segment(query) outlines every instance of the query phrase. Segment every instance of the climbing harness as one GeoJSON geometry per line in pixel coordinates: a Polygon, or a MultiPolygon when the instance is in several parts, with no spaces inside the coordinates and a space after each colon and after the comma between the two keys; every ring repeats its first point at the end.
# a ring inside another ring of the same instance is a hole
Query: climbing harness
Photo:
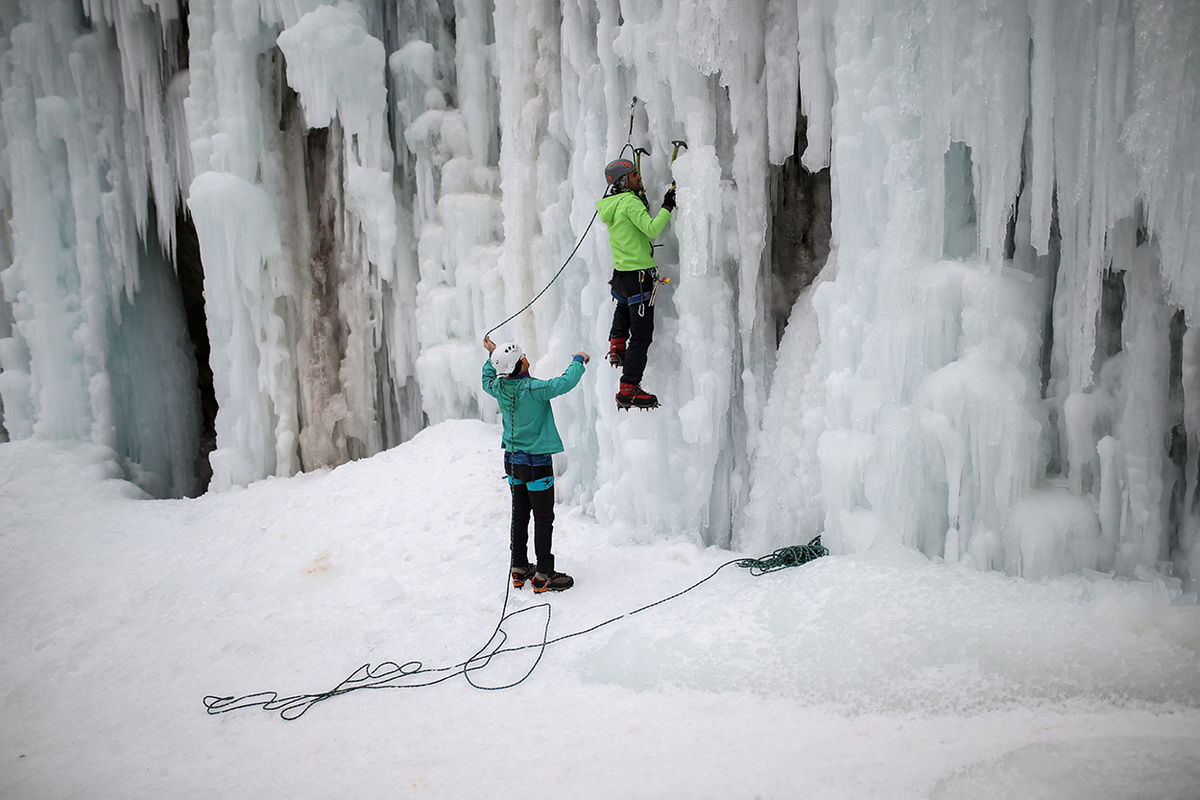
{"type": "Polygon", "coordinates": [[[749,570],[751,575],[758,576],[789,567],[797,566],[829,554],[817,535],[806,545],[781,548],[762,558],[733,559],[720,565],[704,578],[676,593],[584,629],[553,638],[549,636],[551,608],[549,603],[541,603],[511,612],[508,608],[512,585],[506,573],[506,591],[499,621],[487,642],[465,661],[446,667],[427,667],[415,660],[403,663],[385,662],[375,665],[365,663],[328,691],[283,697],[272,690],[239,696],[206,696],[202,701],[210,716],[246,708],[259,707],[266,711],[278,711],[282,720],[293,721],[300,718],[317,703],[358,690],[379,689],[408,689],[432,686],[461,675],[473,688],[490,691],[504,690],[519,685],[532,675],[549,645],[587,634],[606,626],[669,602],[701,586],[731,564],[749,570]],[[497,686],[482,685],[473,679],[471,673],[483,669],[498,655],[536,649],[538,655],[527,671],[517,680],[497,686]],[[504,623],[520,614],[545,611],[541,641],[526,645],[506,647],[507,635],[503,629],[504,623]]]}
{"type": "MultiPolygon", "coordinates": [[[[647,291],[642,291],[628,297],[624,297],[618,294],[615,288],[610,289],[611,296],[619,303],[627,305],[631,308],[636,305],[638,309],[639,316],[644,318],[646,306],[653,307],[659,286],[668,283],[670,279],[658,277],[656,269],[651,271],[651,288],[647,291]]],[[[640,288],[646,281],[645,276],[646,270],[638,270],[638,284],[640,288]]]]}

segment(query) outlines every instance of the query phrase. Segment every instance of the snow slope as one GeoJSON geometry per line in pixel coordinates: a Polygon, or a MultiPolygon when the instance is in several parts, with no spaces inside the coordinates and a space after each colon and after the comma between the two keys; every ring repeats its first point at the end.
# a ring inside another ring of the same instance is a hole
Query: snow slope
{"type": "Polygon", "coordinates": [[[564,503],[558,507],[556,554],[578,585],[544,603],[527,589],[507,596],[508,610],[531,609],[504,622],[507,649],[535,645],[612,620],[716,575],[684,594],[581,635],[497,656],[465,679],[451,670],[417,677],[445,680],[427,688],[360,690],[313,703],[294,722],[256,706],[210,716],[203,699],[272,691],[289,696],[330,691],[362,665],[420,661],[427,671],[459,665],[486,646],[506,602],[508,501],[499,468],[498,428],[476,421],[451,421],[370,459],[190,500],[146,500],[102,447],[28,440],[0,445],[0,797],[467,797],[545,791],[561,797],[1054,798],[1195,798],[1200,782],[1200,606],[1155,574],[1134,582],[1095,573],[1036,582],[934,561],[899,546],[840,556],[757,577],[727,561],[750,554],[701,547],[687,538],[642,545],[564,503]]]}

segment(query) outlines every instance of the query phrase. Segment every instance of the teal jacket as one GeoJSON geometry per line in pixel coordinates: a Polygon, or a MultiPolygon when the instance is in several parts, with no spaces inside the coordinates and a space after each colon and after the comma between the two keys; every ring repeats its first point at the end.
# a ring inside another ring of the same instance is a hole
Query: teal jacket
{"type": "Polygon", "coordinates": [[[604,197],[596,203],[599,217],[608,229],[614,269],[620,271],[648,270],[654,268],[651,240],[657,237],[665,227],[671,216],[671,212],[663,208],[652,219],[645,204],[634,192],[628,191],[604,197]]]}
{"type": "Polygon", "coordinates": [[[575,358],[560,377],[542,380],[526,376],[517,378],[499,377],[489,360],[482,367],[482,385],[484,390],[499,401],[503,423],[502,444],[506,450],[546,455],[563,452],[564,448],[555,425],[550,399],[566,393],[576,386],[584,372],[584,365],[581,358],[575,358]]]}

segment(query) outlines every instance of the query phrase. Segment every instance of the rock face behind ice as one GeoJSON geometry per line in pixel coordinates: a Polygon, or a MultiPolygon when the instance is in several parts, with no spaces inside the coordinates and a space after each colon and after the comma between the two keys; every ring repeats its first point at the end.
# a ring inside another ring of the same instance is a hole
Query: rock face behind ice
{"type": "Polygon", "coordinates": [[[578,349],[597,355],[580,387],[555,403],[567,452],[558,458],[559,494],[631,542],[670,538],[762,551],[823,535],[835,553],[899,544],[933,557],[1039,577],[1080,570],[1169,572],[1193,588],[1200,566],[1200,274],[1192,263],[1200,241],[1194,198],[1200,195],[1200,27],[1193,3],[999,4],[982,0],[804,3],[763,0],[748,14],[733,4],[484,2],[414,3],[223,0],[188,5],[87,0],[81,22],[69,1],[7,2],[0,18],[0,282],[0,436],[90,440],[114,450],[147,492],[178,496],[341,463],[402,443],[433,421],[497,416],[479,384],[480,337],[548,287],[536,303],[492,335],[522,342],[539,377],[558,375],[578,349]],[[658,411],[635,415],[615,409],[616,374],[603,365],[611,316],[607,232],[593,217],[606,161],[642,146],[641,164],[653,213],[673,180],[680,203],[653,254],[668,283],[655,300],[656,335],[643,385],[664,400],[658,411]]]}

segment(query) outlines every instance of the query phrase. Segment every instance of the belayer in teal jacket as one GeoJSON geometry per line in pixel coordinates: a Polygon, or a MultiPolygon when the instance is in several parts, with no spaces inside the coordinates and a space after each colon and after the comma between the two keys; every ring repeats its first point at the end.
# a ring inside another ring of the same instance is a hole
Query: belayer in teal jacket
{"type": "Polygon", "coordinates": [[[651,241],[664,230],[675,207],[675,189],[666,191],[660,211],[652,217],[643,191],[641,174],[631,160],[619,159],[606,166],[607,195],[597,202],[597,215],[607,227],[612,255],[613,272],[610,280],[612,295],[616,302],[610,333],[609,362],[622,370],[616,401],[618,408],[652,408],[658,405],[657,397],[640,388],[654,331],[653,298],[658,279],[651,241]]]}
{"type": "Polygon", "coordinates": [[[590,357],[584,352],[577,353],[561,376],[541,381],[529,375],[529,363],[521,347],[515,343],[497,345],[487,336],[483,343],[490,355],[482,369],[482,388],[499,402],[503,426],[502,443],[505,450],[504,463],[512,497],[511,547],[511,576],[517,589],[530,579],[535,592],[565,590],[574,584],[571,576],[556,571],[552,548],[554,503],[552,455],[564,449],[556,428],[550,400],[569,391],[578,384],[590,357]],[[528,557],[528,528],[531,512],[534,524],[535,569],[528,557]]]}

